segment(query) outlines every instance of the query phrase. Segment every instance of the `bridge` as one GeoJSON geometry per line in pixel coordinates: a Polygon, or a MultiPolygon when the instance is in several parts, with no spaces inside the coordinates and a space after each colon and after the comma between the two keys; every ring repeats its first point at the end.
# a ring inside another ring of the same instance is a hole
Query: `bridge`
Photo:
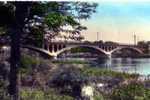
{"type": "Polygon", "coordinates": [[[127,49],[128,51],[128,49],[139,54],[143,54],[143,49],[139,47],[136,45],[120,44],[104,44],[94,43],[88,42],[90,43],[80,42],[81,43],[77,42],[54,42],[47,44],[43,50],[43,48],[39,48],[31,46],[29,46],[25,45],[21,47],[23,48],[27,48],[34,51],[47,55],[47,56],[56,58],[61,54],[74,48],[89,48],[100,53],[105,55],[106,57],[110,58],[113,53],[120,50],[127,49]]]}
{"type": "Polygon", "coordinates": [[[74,48],[91,48],[93,50],[98,51],[98,52],[103,54],[107,57],[110,58],[113,53],[120,50],[124,49],[128,49],[134,52],[137,52],[139,54],[143,54],[143,49],[139,47],[136,45],[120,44],[104,44],[94,43],[88,42],[90,43],[80,42],[52,42],[45,46],[45,50],[47,50],[44,52],[48,52],[48,54],[56,58],[61,54],[74,48]]]}

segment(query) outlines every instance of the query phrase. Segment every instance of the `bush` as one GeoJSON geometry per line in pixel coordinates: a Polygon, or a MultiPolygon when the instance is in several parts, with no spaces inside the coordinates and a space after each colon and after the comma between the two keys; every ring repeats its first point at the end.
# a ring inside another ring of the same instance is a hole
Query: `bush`
{"type": "Polygon", "coordinates": [[[21,58],[21,65],[20,70],[21,74],[26,74],[32,72],[32,68],[36,66],[38,63],[38,61],[33,58],[33,57],[25,55],[24,54],[21,58]]]}
{"type": "Polygon", "coordinates": [[[87,83],[87,81],[85,77],[81,74],[80,73],[78,69],[74,68],[62,68],[64,69],[57,70],[57,71],[53,76],[49,83],[54,87],[55,87],[60,90],[61,93],[65,93],[69,94],[73,96],[80,96],[81,88],[81,86],[85,83],[87,83]]]}
{"type": "Polygon", "coordinates": [[[7,81],[3,80],[0,76],[0,100],[10,100],[10,99],[7,92],[7,81]]]}
{"type": "Polygon", "coordinates": [[[106,100],[102,94],[96,91],[95,90],[96,93],[94,95],[94,100],[106,100]]]}
{"type": "Polygon", "coordinates": [[[127,85],[121,86],[115,89],[114,90],[111,96],[111,99],[114,100],[150,100],[150,90],[145,88],[143,84],[134,82],[131,83],[127,85]]]}
{"type": "Polygon", "coordinates": [[[23,86],[27,86],[38,87],[45,88],[46,84],[48,81],[52,73],[53,67],[55,70],[54,66],[55,67],[49,60],[46,60],[42,58],[36,56],[37,58],[34,57],[29,55],[23,55],[21,59],[20,75],[21,77],[21,85],[23,86]]]}
{"type": "Polygon", "coordinates": [[[48,91],[44,91],[36,89],[32,90],[28,89],[25,89],[21,90],[21,94],[20,92],[21,96],[21,100],[74,100],[73,97],[64,95],[61,95],[56,93],[52,90],[49,89],[48,91]]]}

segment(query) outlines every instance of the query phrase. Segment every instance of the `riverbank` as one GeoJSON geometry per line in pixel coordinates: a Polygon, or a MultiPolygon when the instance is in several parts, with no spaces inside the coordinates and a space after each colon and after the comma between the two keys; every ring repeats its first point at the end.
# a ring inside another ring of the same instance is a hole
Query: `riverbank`
{"type": "MultiPolygon", "coordinates": [[[[77,62],[76,64],[63,62],[52,62],[48,60],[41,58],[32,57],[31,55],[23,55],[21,61],[20,75],[21,79],[21,84],[20,88],[21,92],[21,99],[24,100],[49,100],[50,97],[54,100],[73,100],[76,98],[81,98],[82,96],[82,88],[85,86],[91,86],[94,92],[93,91],[93,96],[94,100],[120,100],[115,98],[124,98],[123,100],[128,100],[127,97],[139,96],[138,92],[137,94],[136,94],[123,97],[122,96],[120,97],[120,90],[123,95],[124,95],[129,92],[129,93],[135,91],[132,89],[135,89],[141,92],[142,96],[140,94],[140,98],[148,98],[150,92],[149,87],[150,89],[150,85],[149,80],[140,81],[137,79],[141,76],[137,74],[131,74],[119,72],[111,71],[112,70],[101,69],[97,67],[90,66],[86,64],[81,62],[77,62]],[[78,65],[82,65],[82,68],[81,66],[79,67],[78,65]],[[138,85],[139,88],[135,87],[138,85]],[[143,92],[143,91],[147,91],[148,92],[143,92]]],[[[1,83],[6,82],[1,88],[2,91],[6,91],[7,93],[6,89],[5,85],[8,85],[7,81],[2,81],[1,79],[1,83]]],[[[1,64],[2,68],[7,67],[9,67],[4,64],[1,64]]],[[[4,92],[0,94],[3,96],[5,92],[4,92]]],[[[150,98],[149,99],[145,99],[145,100],[149,100],[150,98]]],[[[134,100],[138,100],[136,99],[131,99],[134,100]]],[[[1,99],[4,100],[6,99],[1,99]]]]}

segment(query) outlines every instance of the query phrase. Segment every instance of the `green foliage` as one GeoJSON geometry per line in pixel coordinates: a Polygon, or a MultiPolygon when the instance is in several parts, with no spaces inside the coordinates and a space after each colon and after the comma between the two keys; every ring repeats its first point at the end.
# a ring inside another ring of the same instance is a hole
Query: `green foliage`
{"type": "Polygon", "coordinates": [[[0,27],[0,35],[4,35],[6,32],[6,27],[0,27]]]}
{"type": "Polygon", "coordinates": [[[83,67],[85,68],[81,69],[81,73],[85,74],[83,75],[94,76],[107,76],[116,77],[120,77],[124,79],[131,78],[137,78],[138,76],[138,74],[131,74],[119,72],[112,71],[110,70],[106,70],[98,68],[97,68],[83,67]]]}
{"type": "Polygon", "coordinates": [[[145,95],[145,100],[149,100],[150,98],[150,89],[145,89],[145,93],[146,97],[145,95]]]}
{"type": "Polygon", "coordinates": [[[9,96],[8,98],[7,87],[7,81],[2,79],[1,75],[0,78],[0,100],[10,100],[9,96]]]}
{"type": "Polygon", "coordinates": [[[65,21],[67,22],[65,23],[72,26],[81,25],[72,17],[74,16],[66,16],[65,21]]]}
{"type": "Polygon", "coordinates": [[[87,48],[77,47],[78,48],[73,48],[71,49],[71,53],[75,53],[82,52],[87,52],[91,49],[87,48]]]}
{"type": "Polygon", "coordinates": [[[145,88],[143,84],[134,82],[132,83],[131,83],[127,85],[125,85],[115,89],[114,90],[111,97],[112,100],[149,100],[150,98],[150,90],[145,88]]]}
{"type": "Polygon", "coordinates": [[[95,90],[96,93],[94,95],[94,100],[105,100],[103,95],[100,93],[96,91],[95,90]]]}
{"type": "Polygon", "coordinates": [[[51,28],[49,29],[53,29],[55,31],[56,28],[57,30],[60,26],[64,25],[65,20],[65,16],[63,16],[63,15],[59,13],[53,12],[54,13],[50,13],[46,16],[45,21],[45,23],[51,28]]]}
{"type": "Polygon", "coordinates": [[[29,89],[23,89],[25,90],[21,90],[21,100],[74,100],[73,97],[68,96],[59,94],[54,91],[49,89],[50,90],[44,91],[36,89],[31,90],[29,89]]]}
{"type": "Polygon", "coordinates": [[[40,61],[38,61],[35,59],[34,59],[30,56],[25,55],[21,57],[21,65],[20,70],[21,74],[26,74],[32,72],[32,69],[37,66],[35,65],[40,61]]]}
{"type": "Polygon", "coordinates": [[[0,26],[2,26],[2,27],[11,23],[14,18],[12,5],[6,4],[3,3],[5,2],[0,2],[0,15],[1,13],[0,20],[0,26]]]}
{"type": "Polygon", "coordinates": [[[64,68],[59,68],[55,74],[53,74],[53,75],[49,82],[49,86],[57,89],[57,91],[63,94],[66,94],[72,96],[76,98],[77,97],[81,97],[81,89],[84,84],[88,83],[87,77],[82,75],[79,70],[80,69],[74,68],[76,67],[71,67],[67,68],[63,67],[64,68]]]}
{"type": "Polygon", "coordinates": [[[45,22],[49,27],[50,29],[56,32],[57,32],[61,31],[59,30],[60,26],[69,25],[73,26],[74,27],[80,25],[75,19],[71,16],[64,15],[58,12],[52,12],[48,14],[45,18],[45,22]]]}
{"type": "MultiPolygon", "coordinates": [[[[65,91],[65,86],[67,91],[68,86],[70,91],[70,88],[72,92],[74,92],[73,90],[75,86],[77,88],[75,89],[80,89],[80,86],[86,83],[87,81],[86,77],[79,73],[81,72],[76,68],[73,67],[69,68],[64,68],[57,71],[58,72],[54,74],[51,80],[51,84],[54,84],[52,85],[63,90],[65,93],[64,89],[65,91]]],[[[74,93],[73,95],[75,95],[74,93]]]]}
{"type": "Polygon", "coordinates": [[[76,60],[71,60],[73,61],[52,61],[52,63],[57,64],[89,64],[89,62],[76,60]]]}
{"type": "Polygon", "coordinates": [[[31,29],[31,33],[33,34],[27,34],[24,36],[25,35],[22,36],[23,40],[23,42],[25,45],[28,44],[33,45],[33,46],[42,48],[43,43],[43,39],[44,33],[41,29],[38,29],[34,28],[36,29],[31,29]]]}
{"type": "MultiPolygon", "coordinates": [[[[33,7],[31,9],[31,16],[35,15],[42,16],[44,18],[43,27],[45,23],[53,33],[50,33],[51,37],[50,35],[49,39],[54,38],[54,37],[59,35],[59,32],[67,32],[72,34],[80,34],[81,31],[87,29],[86,27],[81,25],[81,23],[77,20],[82,19],[89,19],[93,12],[94,13],[97,6],[97,4],[93,3],[89,3],[71,2],[40,2],[33,4],[33,7]],[[62,28],[62,26],[71,26],[73,30],[65,29],[62,28]]],[[[74,37],[76,36],[74,35],[73,36],[68,38],[73,39],[77,41],[84,39],[84,37],[82,36],[78,37],[74,37]]]]}
{"type": "Polygon", "coordinates": [[[105,99],[101,96],[94,96],[94,100],[103,100],[105,99]]]}
{"type": "Polygon", "coordinates": [[[35,15],[44,16],[44,15],[47,11],[47,5],[43,3],[39,2],[34,2],[36,3],[32,3],[31,12],[30,11],[30,15],[32,18],[34,14],[35,15]]]}

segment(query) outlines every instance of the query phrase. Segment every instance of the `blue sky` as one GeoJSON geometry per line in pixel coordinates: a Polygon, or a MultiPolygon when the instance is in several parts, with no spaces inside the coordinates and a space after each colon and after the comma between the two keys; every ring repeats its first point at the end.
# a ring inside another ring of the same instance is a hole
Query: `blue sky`
{"type": "Polygon", "coordinates": [[[134,32],[137,36],[138,41],[139,40],[143,40],[147,41],[150,40],[150,2],[98,2],[99,5],[97,9],[97,13],[93,14],[91,18],[91,19],[83,21],[83,24],[87,26],[89,30],[83,31],[84,36],[85,34],[85,39],[93,41],[96,40],[96,33],[99,32],[99,39],[103,39],[105,41],[109,40],[114,41],[125,43],[133,43],[133,36],[134,32]]]}

